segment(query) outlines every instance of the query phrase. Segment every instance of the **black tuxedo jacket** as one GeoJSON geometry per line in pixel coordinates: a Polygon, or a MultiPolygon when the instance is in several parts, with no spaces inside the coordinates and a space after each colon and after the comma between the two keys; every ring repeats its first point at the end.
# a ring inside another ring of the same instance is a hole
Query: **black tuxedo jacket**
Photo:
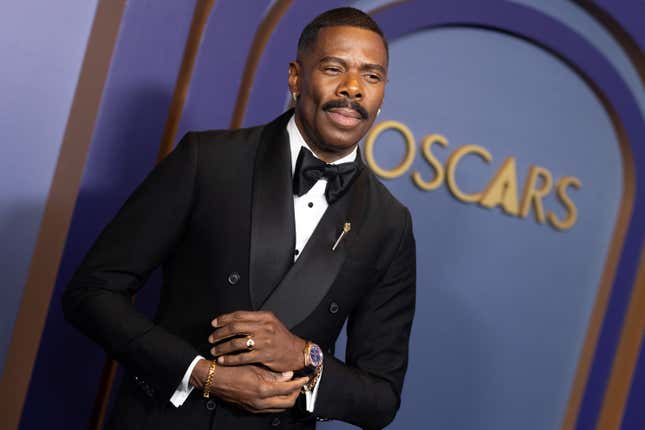
{"type": "Polygon", "coordinates": [[[297,261],[292,263],[295,239],[290,154],[286,124],[292,112],[288,112],[266,126],[230,131],[211,131],[186,134],[176,149],[149,174],[98,238],[65,291],[63,302],[66,318],[118,359],[127,370],[108,426],[118,429],[254,429],[274,425],[295,429],[315,427],[315,419],[294,412],[254,415],[221,401],[207,403],[195,389],[181,408],[176,408],[168,401],[196,354],[209,357],[210,321],[217,315],[238,310],[270,310],[296,335],[315,342],[330,353],[346,319],[348,339],[345,363],[328,352],[315,406],[316,417],[343,420],[365,428],[382,428],[392,420],[398,408],[407,361],[409,336],[415,303],[415,248],[409,211],[393,197],[358,158],[362,169],[347,193],[328,208],[297,261]],[[159,306],[153,322],[133,309],[131,297],[143,284],[152,270],[161,265],[164,273],[159,306]],[[351,227],[334,252],[332,248],[346,221],[351,227]]]}

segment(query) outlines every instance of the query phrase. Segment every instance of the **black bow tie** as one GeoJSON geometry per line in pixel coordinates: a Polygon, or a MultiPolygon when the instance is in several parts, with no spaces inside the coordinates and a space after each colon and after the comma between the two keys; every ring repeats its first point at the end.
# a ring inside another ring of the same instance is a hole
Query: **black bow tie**
{"type": "Polygon", "coordinates": [[[349,188],[358,171],[358,167],[356,162],[343,163],[334,165],[328,164],[317,158],[305,147],[301,147],[297,160],[293,180],[294,195],[301,196],[308,192],[319,179],[327,178],[327,185],[325,191],[325,196],[328,203],[331,204],[340,198],[349,188]]]}

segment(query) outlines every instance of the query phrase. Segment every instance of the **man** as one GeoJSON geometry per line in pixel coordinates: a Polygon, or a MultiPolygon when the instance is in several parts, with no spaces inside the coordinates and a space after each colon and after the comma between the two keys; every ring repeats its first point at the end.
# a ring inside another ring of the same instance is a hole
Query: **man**
{"type": "Polygon", "coordinates": [[[399,406],[415,299],[415,254],[410,215],[362,163],[356,146],[375,120],[383,100],[388,61],[387,44],[376,24],[365,14],[353,8],[339,8],[320,15],[305,28],[299,41],[297,61],[290,63],[288,83],[296,107],[265,126],[233,131],[188,133],[173,153],[155,168],[102,233],[73,278],[63,298],[66,317],[115,356],[127,370],[108,426],[115,429],[262,428],[270,425],[293,429],[315,428],[315,419],[339,419],[366,428],[381,428],[391,422],[399,406]],[[159,306],[153,323],[133,308],[131,298],[154,268],[162,264],[164,279],[159,306]],[[333,346],[346,319],[348,337],[345,363],[333,356],[333,346]]]}

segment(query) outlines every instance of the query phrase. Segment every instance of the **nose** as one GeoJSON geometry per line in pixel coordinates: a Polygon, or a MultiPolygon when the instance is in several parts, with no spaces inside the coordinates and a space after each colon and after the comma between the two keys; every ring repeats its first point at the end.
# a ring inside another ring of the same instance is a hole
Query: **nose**
{"type": "Polygon", "coordinates": [[[360,81],[355,74],[346,74],[344,78],[339,85],[337,89],[337,95],[341,97],[350,99],[355,100],[361,100],[363,96],[360,81]]]}

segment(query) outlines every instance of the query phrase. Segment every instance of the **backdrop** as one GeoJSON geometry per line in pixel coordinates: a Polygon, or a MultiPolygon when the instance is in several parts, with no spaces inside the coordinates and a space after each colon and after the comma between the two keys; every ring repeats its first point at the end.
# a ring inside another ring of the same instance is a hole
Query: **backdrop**
{"type": "MultiPolygon", "coordinates": [[[[64,5],[60,22],[45,16],[50,7],[2,6],[2,16],[44,19],[36,30],[4,29],[14,42],[1,51],[15,62],[2,86],[18,103],[2,108],[6,152],[2,197],[3,313],[0,358],[6,359],[2,381],[12,377],[25,386],[7,417],[22,416],[19,427],[100,428],[112,384],[102,351],[63,322],[59,295],[95,237],[157,160],[188,130],[248,126],[267,122],[286,108],[286,65],[294,57],[297,38],[304,25],[324,9],[350,4],[369,12],[382,27],[390,43],[390,68],[383,113],[361,147],[369,165],[412,213],[418,250],[418,304],[411,342],[411,358],[400,412],[390,428],[488,429],[643,428],[645,414],[639,406],[645,395],[645,354],[641,353],[645,296],[643,243],[645,224],[645,78],[645,3],[629,2],[441,1],[163,1],[131,0],[127,2],[83,2],[83,8],[64,5]],[[72,104],[93,91],[97,96],[86,139],[65,139],[80,120],[72,104]],[[95,46],[103,46],[105,69],[99,83],[79,91],[92,66],[87,59],[95,46]],[[45,262],[42,249],[49,250],[50,281],[35,282],[45,262]],[[49,96],[22,83],[27,70],[33,86],[57,93],[49,96]],[[48,230],[48,219],[56,219],[58,237],[48,230]],[[61,52],[55,59],[36,55],[55,49],[61,52]],[[69,214],[47,209],[66,205],[69,214]],[[45,294],[45,307],[36,305],[45,294]],[[78,182],[62,180],[77,175],[78,182]]],[[[136,300],[143,311],[152,312],[159,292],[156,274],[136,300]]],[[[319,426],[326,430],[352,427],[332,421],[319,426]]],[[[344,354],[342,338],[336,354],[344,354]]]]}

